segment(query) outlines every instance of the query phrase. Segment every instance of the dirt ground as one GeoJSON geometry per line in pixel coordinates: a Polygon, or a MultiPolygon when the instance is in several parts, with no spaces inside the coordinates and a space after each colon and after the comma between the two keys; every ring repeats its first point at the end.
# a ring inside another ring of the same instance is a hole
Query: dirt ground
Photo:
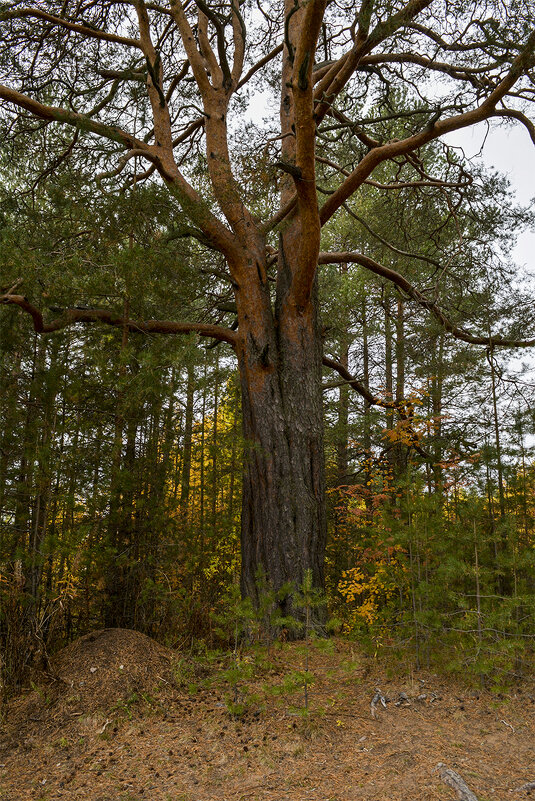
{"type": "Polygon", "coordinates": [[[305,657],[302,646],[290,644],[275,648],[268,661],[254,653],[241,655],[238,691],[247,710],[239,717],[229,714],[228,696],[233,700],[233,676],[223,671],[227,666],[216,659],[210,662],[171,652],[140,634],[123,630],[102,630],[73,643],[53,660],[53,676],[12,703],[0,733],[0,801],[48,800],[91,801],[388,801],[424,801],[456,799],[456,792],[441,780],[438,762],[459,773],[480,801],[528,799],[535,789],[518,789],[535,779],[535,688],[526,684],[500,696],[463,687],[461,682],[430,673],[386,669],[384,664],[360,654],[344,641],[331,641],[330,653],[316,645],[311,648],[308,714],[303,714],[304,694],[297,671],[303,671],[305,657]],[[370,705],[378,686],[387,706],[378,699],[374,718],[370,705]]]}

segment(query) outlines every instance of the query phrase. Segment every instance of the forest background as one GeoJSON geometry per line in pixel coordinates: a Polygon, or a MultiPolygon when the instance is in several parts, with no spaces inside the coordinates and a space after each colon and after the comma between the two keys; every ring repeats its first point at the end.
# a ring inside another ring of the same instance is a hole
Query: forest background
{"type": "MultiPolygon", "coordinates": [[[[532,670],[535,604],[535,491],[533,389],[528,373],[492,342],[491,332],[504,329],[519,338],[534,330],[532,293],[510,257],[518,234],[533,225],[533,212],[516,204],[505,177],[436,142],[409,161],[382,163],[355,202],[351,197],[322,231],[325,250],[364,252],[431,292],[438,286],[451,318],[489,335],[488,346],[462,341],[391,281],[344,261],[322,264],[319,275],[320,317],[324,355],[343,367],[336,378],[326,370],[323,383],[328,529],[324,596],[336,628],[376,652],[383,650],[426,666],[440,664],[499,685],[532,670]],[[396,186],[407,164],[420,172],[428,186],[396,186]]],[[[3,691],[18,689],[30,667],[79,635],[101,626],[135,628],[176,647],[233,640],[237,617],[248,618],[247,632],[284,630],[291,637],[292,621],[277,619],[278,599],[261,572],[257,576],[261,612],[239,606],[241,476],[256,447],[242,434],[240,386],[229,343],[203,344],[195,333],[179,337],[137,332],[131,327],[71,326],[45,337],[35,332],[32,319],[9,304],[0,315],[0,627],[3,691]]],[[[58,126],[13,124],[8,114],[1,152],[1,288],[8,296],[19,289],[52,314],[105,307],[128,319],[192,319],[232,327],[237,313],[225,273],[207,243],[184,236],[179,203],[159,181],[122,181],[122,173],[94,176],[98,155],[82,132],[71,144],[58,126]]],[[[259,216],[279,191],[273,143],[266,125],[250,121],[234,132],[233,163],[259,216]]],[[[369,94],[360,106],[378,136],[395,142],[405,118],[421,114],[408,90],[390,86],[369,94]]],[[[351,151],[327,131],[325,137],[336,159],[318,157],[318,195],[332,195],[340,165],[351,161],[351,151]]],[[[207,183],[205,158],[197,143],[184,156],[188,177],[201,190],[207,183]]]]}

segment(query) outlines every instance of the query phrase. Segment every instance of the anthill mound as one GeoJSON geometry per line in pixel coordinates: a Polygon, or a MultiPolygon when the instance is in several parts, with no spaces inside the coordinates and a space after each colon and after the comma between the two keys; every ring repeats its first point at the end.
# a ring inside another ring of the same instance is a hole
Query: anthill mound
{"type": "Polygon", "coordinates": [[[126,629],[104,629],[93,632],[78,639],[62,650],[52,659],[51,666],[54,677],[78,697],[84,711],[98,707],[105,707],[136,692],[150,694],[158,684],[169,682],[173,657],[172,652],[142,633],[126,629]]]}
{"type": "Polygon", "coordinates": [[[14,702],[10,719],[25,722],[32,720],[50,725],[61,724],[67,719],[101,711],[105,712],[153,694],[156,688],[171,687],[173,680],[172,666],[174,653],[142,633],[125,629],[103,629],[88,634],[74,641],[52,658],[50,672],[33,683],[33,691],[14,702]]]}

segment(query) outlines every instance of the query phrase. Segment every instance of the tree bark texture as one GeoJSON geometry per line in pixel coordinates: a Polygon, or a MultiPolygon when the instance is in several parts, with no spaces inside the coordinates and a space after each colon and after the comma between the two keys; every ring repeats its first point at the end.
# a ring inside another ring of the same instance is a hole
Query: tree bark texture
{"type": "MultiPolygon", "coordinates": [[[[325,584],[323,563],[326,537],[325,488],[321,383],[321,340],[318,334],[315,293],[305,309],[291,308],[287,293],[280,292],[274,313],[271,308],[268,287],[256,299],[254,317],[250,305],[237,293],[242,345],[238,349],[242,394],[243,431],[246,444],[243,484],[241,534],[242,564],[241,586],[244,595],[257,600],[257,578],[259,570],[273,589],[278,590],[290,582],[295,588],[302,584],[306,571],[312,570],[313,586],[321,588],[325,584]]],[[[291,593],[281,604],[284,612],[292,611],[291,593]]]]}

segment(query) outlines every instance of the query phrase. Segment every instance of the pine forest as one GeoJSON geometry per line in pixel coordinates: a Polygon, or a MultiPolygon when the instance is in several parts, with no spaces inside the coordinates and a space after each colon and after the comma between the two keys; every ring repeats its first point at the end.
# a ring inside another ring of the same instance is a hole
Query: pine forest
{"type": "MultiPolygon", "coordinates": [[[[297,697],[297,723],[286,717],[303,738],[293,761],[322,740],[321,689],[329,663],[338,677],[359,669],[367,727],[420,706],[432,714],[441,681],[488,699],[520,698],[516,724],[511,706],[494,715],[504,738],[526,732],[481,779],[447,754],[428,788],[421,775],[403,789],[390,774],[372,790],[363,776],[305,796],[317,799],[505,798],[516,780],[520,799],[532,790],[533,722],[518,722],[534,701],[535,649],[535,321],[533,265],[519,257],[518,240],[533,242],[534,206],[521,201],[507,167],[513,157],[528,170],[535,141],[535,8],[531,0],[159,0],[5,0],[0,8],[0,715],[8,728],[62,718],[58,751],[103,747],[160,708],[139,677],[114,692],[93,736],[67,725],[67,663],[88,670],[97,634],[122,631],[106,658],[138,647],[114,669],[114,683],[129,659],[148,659],[146,673],[166,677],[163,652],[178,661],[164,685],[210,706],[242,737],[268,717],[258,683],[280,671],[282,692],[297,697]],[[526,774],[499,780],[514,750],[526,774]],[[498,141],[505,161],[485,154],[498,141]]],[[[257,790],[210,775],[137,786],[131,766],[123,787],[33,780],[0,779],[0,799],[273,799],[262,767],[257,790]]],[[[328,737],[350,737],[342,711],[328,737]]],[[[272,784],[290,801],[305,799],[294,786],[272,784]]],[[[109,691],[96,685],[85,716],[109,691]]],[[[92,666],[88,683],[105,672],[92,666]]],[[[465,730],[484,725],[467,719],[465,730]]]]}

